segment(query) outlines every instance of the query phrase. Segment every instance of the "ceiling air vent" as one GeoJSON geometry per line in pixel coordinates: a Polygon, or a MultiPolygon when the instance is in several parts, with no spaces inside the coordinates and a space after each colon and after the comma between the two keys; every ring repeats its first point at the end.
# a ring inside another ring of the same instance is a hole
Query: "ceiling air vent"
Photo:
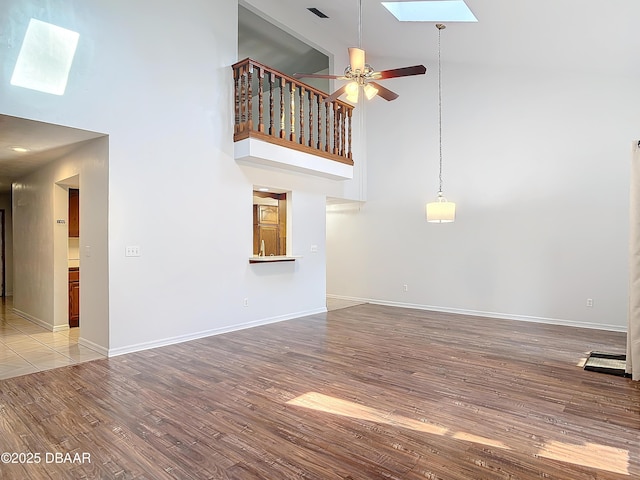
{"type": "Polygon", "coordinates": [[[307,9],[320,18],[329,18],[328,16],[318,9],[314,7],[311,7],[307,9]]]}

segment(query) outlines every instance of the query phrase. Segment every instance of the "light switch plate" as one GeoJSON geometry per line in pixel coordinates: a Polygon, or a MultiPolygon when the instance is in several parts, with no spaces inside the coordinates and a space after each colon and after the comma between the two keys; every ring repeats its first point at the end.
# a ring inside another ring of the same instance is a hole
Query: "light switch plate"
{"type": "Polygon", "coordinates": [[[141,256],[140,246],[126,246],[125,251],[125,256],[128,257],[137,257],[141,256]]]}

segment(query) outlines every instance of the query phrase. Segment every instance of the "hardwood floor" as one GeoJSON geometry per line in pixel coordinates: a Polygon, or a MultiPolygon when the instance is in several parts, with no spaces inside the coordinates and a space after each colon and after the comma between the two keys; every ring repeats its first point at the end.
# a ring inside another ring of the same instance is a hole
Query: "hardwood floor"
{"type": "Polygon", "coordinates": [[[640,382],[582,370],[577,364],[590,351],[624,352],[625,334],[370,305],[359,305],[305,318],[0,381],[0,452],[40,453],[40,464],[0,464],[0,479],[73,479],[77,478],[134,479],[433,479],[640,479],[640,382]]]}

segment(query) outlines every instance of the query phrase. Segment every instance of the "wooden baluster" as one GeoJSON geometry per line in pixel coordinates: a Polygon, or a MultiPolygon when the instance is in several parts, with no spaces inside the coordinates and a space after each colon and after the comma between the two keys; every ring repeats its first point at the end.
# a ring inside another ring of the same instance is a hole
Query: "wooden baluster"
{"type": "Polygon", "coordinates": [[[341,105],[338,110],[338,134],[337,151],[337,155],[342,155],[342,132],[343,112],[343,108],[341,105]]]}
{"type": "Polygon", "coordinates": [[[334,124],[335,134],[334,153],[339,156],[340,138],[340,106],[338,105],[335,111],[335,115],[334,124]]]}
{"type": "Polygon", "coordinates": [[[286,82],[282,76],[280,79],[280,138],[285,139],[285,119],[284,98],[284,90],[286,87],[286,82]]]}
{"type": "Polygon", "coordinates": [[[309,138],[308,145],[309,147],[313,147],[313,111],[314,113],[313,104],[313,100],[315,96],[312,91],[308,92],[309,101],[308,105],[310,106],[308,107],[309,113],[309,138]]]}
{"type": "Polygon", "coordinates": [[[319,94],[317,97],[317,112],[318,134],[318,139],[316,149],[321,151],[322,147],[321,143],[322,131],[322,123],[321,112],[322,98],[319,94]]]}
{"type": "Polygon", "coordinates": [[[263,94],[264,70],[261,66],[258,71],[258,86],[259,108],[259,113],[258,132],[264,133],[265,129],[264,124],[264,115],[263,94]]]}
{"type": "Polygon", "coordinates": [[[300,125],[299,142],[303,146],[305,142],[304,127],[304,100],[305,88],[301,85],[299,89],[299,103],[300,105],[299,114],[300,125]]]}
{"type": "Polygon", "coordinates": [[[333,131],[334,129],[333,136],[333,153],[337,155],[339,154],[339,141],[338,143],[339,136],[338,132],[339,128],[339,105],[335,102],[333,102],[333,107],[334,112],[333,119],[333,131]]]}
{"type": "Polygon", "coordinates": [[[326,124],[325,133],[325,151],[328,152],[330,151],[330,135],[331,137],[330,128],[330,106],[328,102],[326,102],[325,105],[325,126],[326,124]]]}
{"type": "Polygon", "coordinates": [[[296,141],[295,130],[295,97],[296,87],[295,83],[291,82],[290,99],[290,113],[289,111],[290,117],[290,141],[294,142],[296,141]]]}
{"type": "Polygon", "coordinates": [[[295,143],[296,139],[296,84],[291,81],[291,90],[289,93],[289,98],[290,102],[289,109],[289,118],[291,125],[291,131],[289,135],[289,140],[295,143]]]}
{"type": "Polygon", "coordinates": [[[234,130],[234,134],[239,132],[240,112],[240,92],[239,71],[238,67],[234,69],[234,93],[235,115],[234,130]]]}
{"type": "Polygon", "coordinates": [[[347,155],[349,159],[352,159],[352,116],[353,110],[354,109],[350,108],[347,110],[348,116],[348,155],[347,155]]]}
{"type": "Polygon", "coordinates": [[[273,136],[275,135],[274,124],[274,98],[273,93],[275,76],[273,72],[270,72],[269,77],[269,84],[270,88],[269,97],[269,102],[270,106],[269,111],[269,135],[273,136]]]}
{"type": "Polygon", "coordinates": [[[249,63],[247,76],[248,92],[247,91],[248,97],[247,120],[247,127],[249,131],[253,131],[253,119],[252,112],[253,105],[252,96],[253,98],[252,89],[252,85],[253,65],[249,63]]]}
{"type": "Polygon", "coordinates": [[[341,108],[341,136],[340,151],[340,155],[344,157],[346,156],[346,140],[345,136],[346,126],[346,116],[345,107],[341,108]]]}
{"type": "Polygon", "coordinates": [[[241,72],[241,87],[240,110],[240,131],[243,132],[246,126],[245,103],[246,99],[246,71],[243,65],[241,72]]]}

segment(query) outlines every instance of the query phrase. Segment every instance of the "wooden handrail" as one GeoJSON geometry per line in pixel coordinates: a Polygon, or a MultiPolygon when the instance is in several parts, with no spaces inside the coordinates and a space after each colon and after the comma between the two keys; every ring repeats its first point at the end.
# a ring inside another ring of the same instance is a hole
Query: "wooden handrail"
{"type": "Polygon", "coordinates": [[[233,65],[235,114],[234,141],[239,141],[251,137],[279,145],[344,163],[353,166],[352,149],[352,115],[354,106],[340,100],[324,102],[330,95],[298,80],[248,58],[233,65]],[[269,95],[264,95],[267,88],[269,95]],[[277,97],[273,93],[278,90],[277,97]]]}

